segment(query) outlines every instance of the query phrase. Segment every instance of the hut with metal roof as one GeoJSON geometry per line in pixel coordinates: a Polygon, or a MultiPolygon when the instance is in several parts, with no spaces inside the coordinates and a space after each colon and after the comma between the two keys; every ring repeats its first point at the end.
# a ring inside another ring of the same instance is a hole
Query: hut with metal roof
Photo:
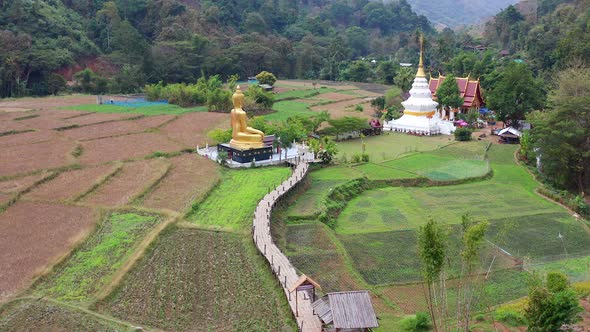
{"type": "Polygon", "coordinates": [[[378,326],[377,318],[373,308],[369,292],[367,291],[349,291],[343,292],[328,293],[325,297],[319,299],[312,304],[314,312],[319,316],[322,322],[336,332],[351,331],[370,331],[378,326]]]}

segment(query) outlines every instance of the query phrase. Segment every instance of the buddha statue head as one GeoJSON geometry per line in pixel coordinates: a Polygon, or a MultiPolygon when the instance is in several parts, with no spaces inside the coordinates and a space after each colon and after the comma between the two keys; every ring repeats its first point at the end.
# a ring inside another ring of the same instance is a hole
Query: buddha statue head
{"type": "Polygon", "coordinates": [[[239,85],[238,85],[235,92],[232,97],[233,102],[235,110],[236,109],[240,109],[243,107],[244,103],[244,95],[241,90],[239,85]]]}

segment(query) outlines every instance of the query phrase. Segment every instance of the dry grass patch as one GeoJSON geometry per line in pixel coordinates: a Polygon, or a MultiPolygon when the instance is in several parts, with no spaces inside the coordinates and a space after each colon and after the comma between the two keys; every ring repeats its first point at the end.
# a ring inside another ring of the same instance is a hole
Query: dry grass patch
{"type": "Polygon", "coordinates": [[[0,215],[0,291],[0,302],[13,295],[29,285],[33,278],[62,258],[91,230],[95,222],[95,217],[92,209],[87,208],[47,203],[18,202],[0,215]]]}
{"type": "Polygon", "coordinates": [[[0,164],[0,176],[7,176],[27,173],[39,170],[66,166],[70,163],[69,156],[75,145],[73,142],[68,142],[54,140],[46,142],[17,146],[2,147],[2,161],[0,164]]]}
{"type": "Polygon", "coordinates": [[[104,178],[116,170],[116,166],[106,165],[104,166],[92,167],[64,172],[54,179],[43,184],[29,193],[25,195],[25,199],[38,199],[52,201],[72,200],[85,193],[104,178]]]}
{"type": "Polygon", "coordinates": [[[170,159],[172,167],[166,176],[155,187],[147,196],[143,203],[144,206],[154,208],[164,208],[179,211],[185,211],[192,202],[201,200],[213,187],[220,180],[220,174],[218,166],[211,161],[192,154],[186,154],[181,156],[170,159]]]}

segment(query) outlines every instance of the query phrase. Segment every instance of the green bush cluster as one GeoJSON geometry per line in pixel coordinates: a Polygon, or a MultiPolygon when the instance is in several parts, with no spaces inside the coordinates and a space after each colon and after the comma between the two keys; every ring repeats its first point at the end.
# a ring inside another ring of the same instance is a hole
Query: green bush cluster
{"type": "Polygon", "coordinates": [[[352,155],[350,160],[352,164],[353,163],[369,162],[370,158],[369,154],[365,153],[359,154],[361,153],[356,153],[352,155]]]}
{"type": "Polygon", "coordinates": [[[166,85],[161,82],[151,85],[145,85],[144,90],[147,99],[152,101],[166,99],[169,103],[178,105],[182,107],[187,107],[206,104],[210,111],[219,110],[224,110],[228,111],[231,107],[231,92],[223,89],[221,79],[216,75],[208,78],[204,77],[199,78],[195,84],[191,84],[179,83],[166,85]]]}
{"type": "Polygon", "coordinates": [[[566,190],[558,190],[551,188],[547,187],[543,187],[538,189],[539,193],[547,197],[568,207],[581,215],[585,217],[590,217],[590,205],[586,203],[584,199],[579,195],[575,196],[566,190]]]}
{"type": "Polygon", "coordinates": [[[347,205],[349,201],[371,187],[370,181],[365,178],[360,178],[348,182],[335,188],[327,197],[325,201],[325,208],[319,216],[319,220],[331,227],[335,226],[336,217],[347,205]]]}
{"type": "Polygon", "coordinates": [[[459,128],[454,132],[455,138],[458,141],[470,141],[472,137],[472,130],[469,128],[463,127],[465,128],[459,128]]]}
{"type": "Polygon", "coordinates": [[[494,313],[494,319],[505,323],[513,327],[525,325],[526,321],[525,316],[520,313],[514,310],[509,309],[505,308],[498,308],[494,313]]]}
{"type": "Polygon", "coordinates": [[[424,312],[417,312],[416,315],[409,316],[401,320],[400,324],[403,330],[404,331],[413,332],[428,331],[430,327],[431,323],[430,322],[430,318],[428,314],[424,312]]]}

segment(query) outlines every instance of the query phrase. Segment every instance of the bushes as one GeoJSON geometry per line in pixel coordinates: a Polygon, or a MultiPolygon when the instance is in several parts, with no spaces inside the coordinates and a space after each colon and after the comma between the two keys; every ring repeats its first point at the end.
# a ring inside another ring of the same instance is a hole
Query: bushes
{"type": "Polygon", "coordinates": [[[430,319],[428,314],[424,312],[417,312],[415,316],[409,316],[401,320],[400,324],[403,330],[412,332],[415,331],[428,331],[430,327],[430,319]]]}
{"type": "Polygon", "coordinates": [[[454,132],[455,138],[458,141],[470,141],[472,137],[472,130],[469,128],[459,128],[454,132]]]}
{"type": "Polygon", "coordinates": [[[572,195],[571,193],[565,190],[558,191],[552,188],[543,187],[538,189],[538,192],[542,195],[547,197],[566,206],[576,212],[585,217],[590,217],[590,207],[581,196],[577,195],[577,196],[572,195]]]}
{"type": "Polygon", "coordinates": [[[514,310],[507,309],[503,308],[498,308],[494,313],[494,319],[505,323],[513,327],[525,325],[526,321],[525,317],[520,313],[514,310]]]}
{"type": "Polygon", "coordinates": [[[267,84],[273,86],[277,79],[274,74],[271,73],[266,71],[263,71],[256,75],[256,79],[258,80],[260,84],[267,84]]]}

